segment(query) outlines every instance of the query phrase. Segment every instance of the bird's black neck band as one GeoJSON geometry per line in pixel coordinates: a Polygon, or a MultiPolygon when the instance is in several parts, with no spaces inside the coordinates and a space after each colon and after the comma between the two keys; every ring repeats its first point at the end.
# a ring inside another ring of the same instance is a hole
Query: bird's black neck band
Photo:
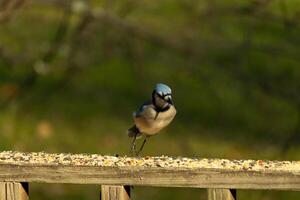
{"type": "Polygon", "coordinates": [[[155,109],[155,111],[159,113],[159,112],[163,112],[168,110],[170,107],[170,105],[165,106],[167,107],[162,108],[157,105],[155,99],[155,91],[153,91],[152,96],[152,104],[154,105],[155,109]]]}

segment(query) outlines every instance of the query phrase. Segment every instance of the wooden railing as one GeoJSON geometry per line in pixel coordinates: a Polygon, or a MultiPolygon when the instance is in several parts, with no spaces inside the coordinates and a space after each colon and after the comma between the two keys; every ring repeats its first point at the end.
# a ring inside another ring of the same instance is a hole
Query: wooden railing
{"type": "Polygon", "coordinates": [[[0,152],[0,200],[24,200],[29,199],[28,190],[28,186],[29,182],[50,183],[98,184],[101,185],[101,200],[126,200],[130,199],[130,186],[182,187],[207,188],[207,196],[209,200],[231,200],[236,199],[236,189],[263,189],[286,190],[300,190],[300,161],[278,161],[244,160],[208,159],[198,159],[177,157],[175,158],[163,156],[159,157],[126,157],[104,156],[93,154],[54,154],[42,153],[0,152]]]}

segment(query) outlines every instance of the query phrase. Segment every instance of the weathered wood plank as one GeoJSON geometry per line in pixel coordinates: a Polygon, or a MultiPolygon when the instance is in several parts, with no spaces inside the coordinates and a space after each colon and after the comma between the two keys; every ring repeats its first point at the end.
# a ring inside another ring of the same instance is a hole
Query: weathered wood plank
{"type": "Polygon", "coordinates": [[[0,152],[0,182],[28,182],[61,183],[93,184],[106,185],[125,185],[148,186],[171,187],[219,188],[254,189],[267,189],[296,190],[300,190],[300,162],[296,161],[291,162],[287,161],[271,161],[208,159],[172,158],[164,156],[162,157],[148,157],[136,158],[93,155],[73,154],[22,153],[14,152],[0,152]]]}
{"type": "Polygon", "coordinates": [[[207,189],[208,196],[208,200],[237,200],[236,195],[236,190],[230,189],[207,189]]]}
{"type": "Polygon", "coordinates": [[[101,200],[130,200],[130,187],[128,186],[122,186],[106,185],[102,185],[101,188],[101,200]]]}
{"type": "Polygon", "coordinates": [[[24,183],[6,182],[1,182],[0,185],[0,200],[29,200],[28,189],[28,183],[24,183]]]}

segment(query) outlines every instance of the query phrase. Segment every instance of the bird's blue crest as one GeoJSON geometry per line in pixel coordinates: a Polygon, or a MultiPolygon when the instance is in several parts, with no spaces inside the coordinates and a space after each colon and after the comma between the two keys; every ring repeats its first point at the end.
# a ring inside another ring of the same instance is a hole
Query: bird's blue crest
{"type": "Polygon", "coordinates": [[[170,87],[165,84],[159,83],[157,85],[156,83],[155,91],[158,93],[162,93],[162,95],[171,94],[171,92],[172,92],[170,87]]]}

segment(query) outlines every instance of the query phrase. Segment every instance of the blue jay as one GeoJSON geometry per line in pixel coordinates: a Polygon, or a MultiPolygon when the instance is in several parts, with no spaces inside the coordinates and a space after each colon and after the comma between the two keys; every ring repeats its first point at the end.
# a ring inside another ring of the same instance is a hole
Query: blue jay
{"type": "Polygon", "coordinates": [[[127,132],[129,137],[134,137],[131,146],[131,152],[135,154],[136,142],[136,138],[137,138],[143,135],[146,136],[139,150],[136,154],[137,156],[141,152],[146,142],[147,138],[156,134],[162,129],[168,125],[172,121],[176,114],[176,110],[173,103],[171,94],[172,94],[170,87],[161,83],[157,83],[152,93],[152,100],[145,103],[135,112],[133,113],[133,117],[135,125],[133,127],[129,128],[127,132]]]}

